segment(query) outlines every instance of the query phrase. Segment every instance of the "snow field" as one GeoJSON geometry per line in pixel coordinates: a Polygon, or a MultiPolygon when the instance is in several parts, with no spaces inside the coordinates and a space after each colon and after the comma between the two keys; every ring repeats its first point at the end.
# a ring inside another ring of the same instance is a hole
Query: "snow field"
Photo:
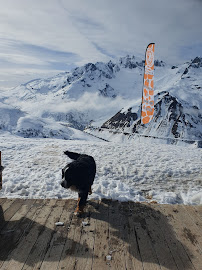
{"type": "Polygon", "coordinates": [[[50,139],[28,139],[7,134],[0,135],[0,149],[2,152],[2,163],[5,168],[3,172],[3,188],[0,192],[0,197],[17,198],[77,198],[77,193],[65,189],[60,186],[61,178],[61,169],[71,160],[64,155],[63,151],[68,150],[93,155],[97,164],[97,172],[93,187],[93,193],[89,198],[96,199],[107,198],[124,201],[155,201],[159,203],[165,203],[202,204],[202,150],[197,148],[189,148],[177,146],[135,142],[127,143],[113,143],[93,141],[50,139]]]}

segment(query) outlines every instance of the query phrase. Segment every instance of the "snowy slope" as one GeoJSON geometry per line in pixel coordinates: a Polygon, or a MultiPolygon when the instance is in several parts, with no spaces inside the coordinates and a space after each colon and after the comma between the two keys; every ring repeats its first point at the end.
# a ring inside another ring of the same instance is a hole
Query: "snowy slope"
{"type": "Polygon", "coordinates": [[[146,143],[142,143],[137,140],[132,143],[121,144],[115,143],[70,140],[66,141],[59,139],[24,138],[6,133],[0,136],[0,142],[2,154],[2,163],[5,168],[3,172],[3,188],[0,192],[0,197],[14,198],[18,197],[23,198],[72,198],[77,199],[77,193],[62,188],[60,184],[61,180],[61,169],[71,160],[62,152],[68,150],[92,155],[95,159],[97,164],[97,172],[93,187],[93,194],[88,198],[95,199],[106,198],[124,201],[130,200],[135,201],[155,201],[161,203],[169,203],[202,204],[202,172],[201,168],[202,150],[195,148],[186,148],[178,146],[155,144],[151,145],[146,143]]]}
{"type": "MultiPolygon", "coordinates": [[[[103,126],[108,129],[124,133],[138,132],[143,135],[161,137],[182,138],[188,140],[201,140],[202,135],[201,124],[202,94],[201,96],[202,82],[202,59],[196,57],[194,60],[179,66],[170,66],[160,61],[155,61],[155,73],[156,115],[158,115],[155,122],[148,126],[143,127],[138,124],[138,120],[141,101],[144,66],[144,61],[134,56],[121,57],[117,62],[110,61],[107,63],[98,62],[94,64],[89,63],[81,67],[76,68],[70,72],[62,73],[48,79],[36,79],[15,88],[13,90],[0,92],[0,108],[1,112],[0,123],[0,129],[26,137],[52,137],[69,138],[70,128],[82,130],[91,123],[94,129],[103,126]],[[136,123],[134,119],[123,128],[123,124],[114,126],[115,125],[111,122],[110,126],[108,121],[122,109],[121,113],[126,115],[128,112],[129,108],[133,114],[137,114],[136,123]],[[176,105],[172,108],[169,107],[169,102],[176,105]]],[[[95,134],[91,129],[87,131],[95,134]]]]}

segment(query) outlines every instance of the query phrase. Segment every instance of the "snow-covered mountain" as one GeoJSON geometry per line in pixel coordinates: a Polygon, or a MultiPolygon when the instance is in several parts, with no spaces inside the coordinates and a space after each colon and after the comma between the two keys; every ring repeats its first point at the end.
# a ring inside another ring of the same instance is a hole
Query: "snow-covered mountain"
{"type": "Polygon", "coordinates": [[[202,135],[201,129],[202,123],[202,116],[200,110],[195,106],[189,106],[188,104],[178,101],[177,98],[169,94],[169,92],[160,92],[155,97],[154,116],[152,121],[146,125],[141,125],[140,114],[140,107],[137,113],[133,111],[132,107],[120,111],[107,121],[99,128],[89,127],[87,131],[95,135],[111,140],[114,135],[124,135],[127,139],[144,138],[158,139],[162,142],[178,144],[185,142],[186,143],[196,143],[197,147],[201,147],[202,135]]]}
{"type": "Polygon", "coordinates": [[[197,57],[189,63],[179,66],[173,66],[169,67],[164,63],[155,60],[155,108],[153,120],[148,125],[142,125],[140,119],[140,113],[141,109],[140,102],[128,107],[123,108],[105,122],[99,127],[88,127],[87,132],[106,139],[112,140],[116,139],[123,140],[123,135],[128,139],[140,138],[143,140],[147,138],[165,143],[172,143],[176,144],[193,143],[199,147],[202,147],[202,68],[202,58],[197,57]]]}
{"type": "Polygon", "coordinates": [[[161,61],[155,60],[154,86],[155,90],[155,114],[151,123],[144,126],[140,124],[140,111],[144,66],[144,61],[134,56],[127,56],[121,58],[115,62],[110,61],[106,63],[99,62],[94,64],[89,63],[81,67],[76,68],[70,72],[61,73],[49,79],[37,79],[21,85],[9,91],[0,91],[0,129],[26,137],[58,137],[67,139],[71,139],[74,133],[80,132],[88,126],[87,132],[106,139],[113,139],[115,134],[124,134],[128,137],[139,135],[162,138],[190,140],[195,141],[202,140],[202,115],[201,111],[202,105],[202,58],[198,57],[191,61],[182,65],[176,66],[171,66],[161,61]]]}

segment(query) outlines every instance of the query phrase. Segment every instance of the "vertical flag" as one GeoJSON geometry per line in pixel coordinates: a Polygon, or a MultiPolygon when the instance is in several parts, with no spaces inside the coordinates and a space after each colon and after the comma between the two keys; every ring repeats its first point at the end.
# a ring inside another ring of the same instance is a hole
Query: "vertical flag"
{"type": "Polygon", "coordinates": [[[145,69],[143,83],[142,103],[141,116],[141,122],[142,124],[146,124],[150,122],[152,120],[154,111],[154,48],[155,44],[154,43],[150,43],[147,48],[146,50],[145,61],[145,69]]]}

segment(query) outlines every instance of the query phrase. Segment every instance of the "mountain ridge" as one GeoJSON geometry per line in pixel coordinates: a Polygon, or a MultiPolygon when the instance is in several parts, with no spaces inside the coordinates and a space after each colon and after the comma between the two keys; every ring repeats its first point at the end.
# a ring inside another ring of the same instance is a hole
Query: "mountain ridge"
{"type": "Polygon", "coordinates": [[[127,55],[126,57],[121,57],[116,63],[111,61],[106,63],[100,62],[94,63],[89,63],[81,67],[77,67],[70,72],[64,72],[48,79],[36,79],[16,87],[9,94],[4,92],[0,98],[0,109],[6,106],[10,111],[18,109],[20,111],[19,116],[14,123],[8,119],[6,124],[4,117],[0,117],[0,129],[24,136],[33,136],[38,136],[39,132],[34,132],[38,123],[46,123],[39,126],[41,131],[46,125],[46,131],[44,136],[50,137],[55,136],[56,130],[61,128],[61,133],[59,137],[68,139],[68,136],[63,136],[65,132],[64,126],[78,129],[82,131],[88,125],[88,133],[95,129],[104,128],[112,131],[116,129],[117,132],[128,133],[137,133],[141,131],[146,136],[168,136],[174,139],[198,140],[202,140],[201,119],[202,99],[201,95],[202,83],[202,57],[197,57],[187,63],[180,65],[169,65],[159,60],[155,60],[154,86],[155,90],[155,115],[151,124],[143,127],[139,124],[140,111],[144,66],[144,60],[136,57],[127,55]],[[116,126],[113,122],[113,117],[120,111],[125,115],[116,126]],[[130,117],[132,117],[132,121],[128,122],[129,114],[124,113],[124,107],[126,112],[130,108],[130,117]],[[52,125],[56,125],[53,133],[52,125]],[[91,131],[89,126],[91,122],[91,131]]]}

